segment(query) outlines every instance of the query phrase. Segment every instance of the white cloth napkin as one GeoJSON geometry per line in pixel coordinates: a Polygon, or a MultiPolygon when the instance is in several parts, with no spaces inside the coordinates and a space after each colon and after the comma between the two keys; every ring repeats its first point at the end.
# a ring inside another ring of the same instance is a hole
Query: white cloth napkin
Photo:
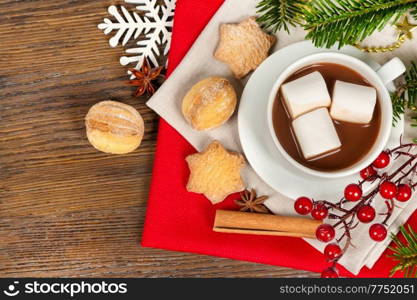
{"type": "MultiPolygon", "coordinates": [[[[223,23],[236,23],[250,16],[256,15],[256,8],[257,0],[227,0],[218,11],[211,20],[180,64],[166,82],[162,85],[154,96],[146,104],[155,111],[180,133],[190,143],[199,151],[203,149],[213,140],[219,140],[227,149],[242,152],[237,129],[236,115],[220,128],[205,132],[199,132],[192,129],[182,116],[181,109],[182,99],[190,87],[200,80],[210,76],[221,76],[230,79],[241,92],[244,82],[234,79],[227,65],[214,59],[213,54],[219,38],[219,25],[223,23]]],[[[385,249],[390,240],[388,238],[385,243],[375,243],[369,237],[368,233],[369,225],[360,224],[357,228],[352,231],[354,248],[350,248],[339,262],[353,274],[357,274],[364,265],[371,268],[385,249]]],[[[266,204],[274,213],[284,215],[294,215],[293,200],[286,197],[271,188],[248,166],[243,172],[242,176],[249,187],[255,188],[260,195],[268,195],[269,199],[266,204]]],[[[399,226],[405,222],[417,207],[417,197],[415,196],[407,204],[407,209],[395,209],[389,225],[389,232],[397,233],[399,226]]],[[[305,33],[301,28],[297,28],[289,35],[283,31],[277,34],[278,42],[274,50],[275,51],[290,44],[304,39],[305,33]]],[[[325,245],[315,240],[305,240],[316,249],[322,251],[325,245]]],[[[376,211],[384,212],[385,204],[381,199],[376,199],[376,211]]],[[[337,199],[341,197],[342,192],[333,198],[337,199]]],[[[386,60],[386,56],[380,58],[380,62],[386,60]]]]}

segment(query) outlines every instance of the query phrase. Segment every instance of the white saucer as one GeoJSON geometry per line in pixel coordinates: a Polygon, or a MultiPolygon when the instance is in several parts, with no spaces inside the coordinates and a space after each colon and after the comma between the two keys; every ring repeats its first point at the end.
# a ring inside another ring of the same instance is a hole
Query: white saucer
{"type": "MultiPolygon", "coordinates": [[[[274,144],[268,128],[266,114],[269,94],[280,73],[297,60],[311,54],[323,52],[340,52],[357,58],[367,63],[375,69],[379,66],[369,55],[351,46],[344,47],[339,50],[337,48],[325,49],[316,48],[310,41],[303,41],[283,48],[273,54],[259,66],[250,78],[246,85],[241,98],[238,115],[238,127],[241,144],[247,159],[257,174],[269,185],[274,189],[287,197],[294,198],[304,195],[318,199],[330,199],[341,193],[347,184],[356,182],[361,178],[357,175],[334,179],[330,179],[312,176],[296,168],[286,161],[274,144]]],[[[392,132],[390,143],[398,143],[402,130],[398,129],[392,132]]]]}

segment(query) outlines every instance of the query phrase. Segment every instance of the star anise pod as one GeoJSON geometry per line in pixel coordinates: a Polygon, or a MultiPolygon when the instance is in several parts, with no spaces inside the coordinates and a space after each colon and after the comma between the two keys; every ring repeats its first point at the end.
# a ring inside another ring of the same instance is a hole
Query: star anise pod
{"type": "Polygon", "coordinates": [[[147,92],[150,97],[155,93],[156,89],[152,82],[162,75],[160,74],[163,68],[164,67],[151,68],[147,59],[145,57],[142,67],[139,69],[141,70],[131,69],[128,70],[137,78],[136,79],[130,80],[128,84],[138,87],[134,95],[135,96],[141,96],[147,92]]]}
{"type": "Polygon", "coordinates": [[[263,204],[268,197],[269,196],[265,196],[257,197],[256,191],[252,188],[251,191],[246,190],[241,193],[241,199],[237,200],[235,200],[235,203],[240,206],[240,211],[247,212],[268,213],[269,213],[269,211],[263,204]]]}

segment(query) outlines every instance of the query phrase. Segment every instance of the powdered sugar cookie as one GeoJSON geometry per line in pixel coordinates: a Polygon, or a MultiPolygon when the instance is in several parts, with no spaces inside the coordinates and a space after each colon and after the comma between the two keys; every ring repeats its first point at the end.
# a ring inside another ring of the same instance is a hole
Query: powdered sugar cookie
{"type": "Polygon", "coordinates": [[[268,53],[270,49],[276,41],[276,37],[268,34],[264,32],[256,21],[254,17],[251,17],[238,24],[222,24],[220,28],[220,41],[214,55],[216,59],[228,64],[234,74],[237,78],[241,78],[247,75],[250,71],[254,70],[268,57],[268,53]]]}
{"type": "Polygon", "coordinates": [[[190,171],[190,175],[187,187],[187,191],[204,194],[213,204],[221,202],[230,194],[244,190],[245,186],[240,174],[241,169],[245,166],[245,161],[242,155],[238,153],[228,151],[217,141],[213,141],[203,152],[190,155],[186,158],[190,171]]]}
{"type": "Polygon", "coordinates": [[[182,111],[185,118],[195,130],[208,130],[219,126],[226,122],[232,115],[235,110],[237,102],[237,98],[236,93],[231,83],[227,79],[218,77],[210,77],[195,84],[185,96],[182,103],[182,111]]]}

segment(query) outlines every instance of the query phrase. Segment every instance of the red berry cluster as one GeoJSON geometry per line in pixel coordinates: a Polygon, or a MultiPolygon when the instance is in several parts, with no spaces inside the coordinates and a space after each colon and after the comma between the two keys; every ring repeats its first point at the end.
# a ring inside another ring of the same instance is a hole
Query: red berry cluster
{"type": "Polygon", "coordinates": [[[386,224],[395,206],[394,201],[405,202],[410,199],[413,191],[417,184],[412,184],[409,179],[407,183],[407,177],[416,171],[417,167],[417,163],[412,164],[417,157],[416,156],[402,150],[406,148],[412,148],[415,144],[402,145],[390,151],[382,152],[371,165],[360,171],[360,175],[362,179],[358,184],[350,184],[345,187],[344,192],[344,196],[337,205],[327,201],[315,201],[307,197],[300,197],[295,201],[294,208],[297,213],[303,215],[311,214],[314,219],[321,220],[326,218],[337,220],[333,225],[324,223],[317,228],[316,233],[316,238],[320,241],[328,243],[324,250],[324,255],[327,261],[332,262],[331,266],[322,272],[321,277],[326,278],[334,278],[338,277],[338,272],[335,265],[351,244],[351,239],[350,230],[357,226],[358,222],[365,223],[371,223],[376,217],[376,212],[372,203],[378,193],[384,199],[387,207],[387,211],[384,215],[386,216],[384,222],[372,224],[369,229],[369,235],[371,239],[377,242],[383,241],[387,236],[387,229],[386,224]],[[390,175],[381,171],[389,165],[394,154],[398,157],[404,155],[410,158],[402,165],[390,175]],[[379,180],[378,185],[372,190],[364,195],[362,186],[366,181],[374,182],[379,180]],[[340,228],[344,229],[343,234],[334,242],[336,235],[336,228],[340,228]],[[356,202],[352,209],[344,209],[343,204],[348,202],[356,202]],[[344,239],[346,239],[343,249],[339,244],[344,239]],[[411,169],[406,170],[407,166],[411,169]]]}
{"type": "Polygon", "coordinates": [[[313,202],[310,198],[304,197],[299,197],[295,202],[294,207],[297,213],[301,215],[307,215],[311,213],[311,215],[314,219],[321,220],[325,219],[327,217],[328,213],[328,209],[325,205],[324,203],[318,202],[313,202]]]}

